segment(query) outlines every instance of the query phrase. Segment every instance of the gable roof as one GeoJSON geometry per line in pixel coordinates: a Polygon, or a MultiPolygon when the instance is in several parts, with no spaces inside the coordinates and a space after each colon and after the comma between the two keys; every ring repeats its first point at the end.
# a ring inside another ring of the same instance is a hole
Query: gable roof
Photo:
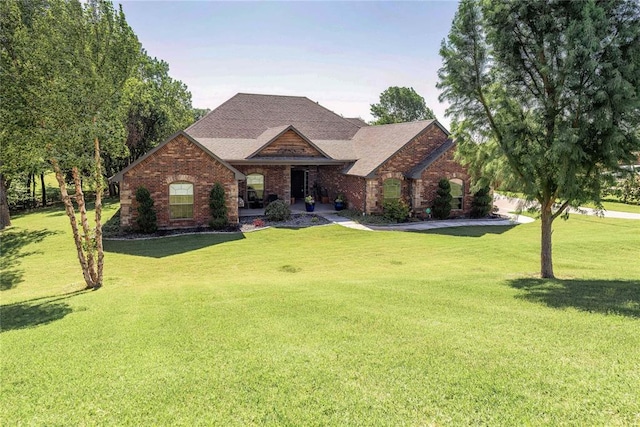
{"type": "Polygon", "coordinates": [[[353,140],[354,146],[358,159],[354,164],[345,171],[346,174],[367,177],[371,177],[380,166],[394,155],[408,143],[419,135],[432,125],[436,125],[440,128],[448,135],[448,133],[435,119],[412,122],[362,127],[354,137],[353,140]]]}
{"type": "Polygon", "coordinates": [[[184,131],[195,138],[216,138],[255,139],[268,129],[290,124],[310,140],[350,140],[361,127],[305,97],[238,93],[184,131]]]}
{"type": "Polygon", "coordinates": [[[256,156],[267,147],[270,145],[286,132],[291,131],[295,133],[312,147],[318,151],[321,155],[328,158],[329,157],[327,154],[293,126],[289,125],[290,126],[279,126],[281,127],[267,129],[257,140],[263,140],[267,139],[267,142],[264,144],[257,150],[248,156],[246,158],[251,158],[256,156]]]}
{"type": "Polygon", "coordinates": [[[406,177],[413,179],[420,179],[422,172],[437,160],[456,144],[452,139],[447,139],[443,144],[433,151],[421,162],[409,171],[407,172],[406,177]]]}
{"type": "Polygon", "coordinates": [[[219,157],[206,147],[183,131],[179,131],[169,137],[164,141],[141,157],[119,172],[111,177],[108,181],[113,181],[118,182],[122,181],[125,173],[133,168],[162,148],[165,145],[174,139],[179,136],[183,136],[189,141],[197,146],[207,154],[233,172],[234,172],[236,180],[243,180],[246,176],[236,169],[224,160],[219,157]]]}

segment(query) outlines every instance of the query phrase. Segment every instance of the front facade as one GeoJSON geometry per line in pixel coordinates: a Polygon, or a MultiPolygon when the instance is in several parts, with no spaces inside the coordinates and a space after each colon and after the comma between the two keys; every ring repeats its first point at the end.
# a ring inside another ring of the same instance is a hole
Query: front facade
{"type": "Polygon", "coordinates": [[[135,190],[142,186],[150,190],[158,216],[158,227],[163,228],[205,226],[209,221],[209,193],[216,182],[222,184],[225,190],[230,223],[237,223],[240,208],[262,208],[272,200],[279,199],[291,204],[312,194],[318,203],[331,203],[339,193],[346,196],[348,207],[368,214],[381,213],[385,201],[397,199],[408,203],[414,215],[423,216],[427,207],[432,207],[438,182],[442,178],[449,179],[452,186],[453,204],[452,216],[466,216],[471,208],[470,183],[467,171],[452,158],[455,146],[446,130],[435,120],[377,126],[369,126],[360,119],[346,119],[303,97],[238,94],[185,130],[174,135],[111,179],[120,182],[121,214],[121,227],[134,227],[136,215],[135,190]]]}

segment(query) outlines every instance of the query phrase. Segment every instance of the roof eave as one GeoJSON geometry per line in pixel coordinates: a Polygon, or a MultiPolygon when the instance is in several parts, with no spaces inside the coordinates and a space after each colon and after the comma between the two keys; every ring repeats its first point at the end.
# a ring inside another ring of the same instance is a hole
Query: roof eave
{"type": "Polygon", "coordinates": [[[329,159],[321,158],[290,158],[286,159],[276,157],[272,158],[253,158],[249,159],[227,160],[227,162],[238,165],[248,165],[250,164],[255,165],[257,164],[274,165],[338,165],[355,162],[356,160],[329,159]]]}

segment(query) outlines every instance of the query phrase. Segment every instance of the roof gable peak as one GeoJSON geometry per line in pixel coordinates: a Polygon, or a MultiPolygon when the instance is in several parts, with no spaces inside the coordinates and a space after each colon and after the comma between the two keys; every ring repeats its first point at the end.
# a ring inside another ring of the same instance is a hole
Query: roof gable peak
{"type": "Polygon", "coordinates": [[[260,157],[260,154],[271,156],[277,155],[284,156],[296,156],[302,153],[314,152],[321,157],[332,158],[328,155],[301,132],[292,125],[287,125],[266,129],[258,138],[258,140],[265,140],[265,143],[257,150],[246,158],[249,159],[256,157],[260,157]],[[278,142],[284,142],[280,139],[289,132],[292,132],[308,146],[300,145],[294,146],[290,144],[288,147],[273,147],[278,142]],[[267,150],[272,147],[274,150],[267,150]]]}

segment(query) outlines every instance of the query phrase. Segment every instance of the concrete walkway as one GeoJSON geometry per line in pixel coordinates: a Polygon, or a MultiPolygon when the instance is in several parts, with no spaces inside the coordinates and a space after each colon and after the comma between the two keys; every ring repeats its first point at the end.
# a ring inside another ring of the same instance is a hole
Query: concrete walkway
{"type": "MultiPolygon", "coordinates": [[[[530,207],[536,206],[539,204],[534,201],[528,201],[517,198],[509,197],[498,193],[494,193],[494,204],[499,208],[498,213],[505,215],[518,210],[523,211],[530,207]]],[[[602,216],[606,218],[631,219],[640,220],[640,214],[614,211],[608,211],[606,210],[599,212],[591,208],[581,207],[577,209],[570,208],[568,213],[598,216],[602,216]]]]}
{"type": "MultiPolygon", "coordinates": [[[[521,199],[509,197],[496,193],[494,195],[494,203],[498,208],[498,213],[503,216],[508,217],[508,219],[459,219],[436,221],[426,221],[389,225],[385,226],[373,225],[363,225],[344,217],[339,216],[333,211],[322,211],[317,213],[333,223],[349,228],[360,230],[371,231],[389,230],[398,231],[417,231],[443,228],[469,226],[509,226],[534,222],[534,218],[513,213],[519,211],[525,211],[530,207],[535,206],[537,202],[528,202],[521,199]]],[[[593,215],[599,215],[608,218],[633,219],[640,220],[640,214],[614,211],[607,211],[599,212],[590,208],[582,208],[578,209],[570,209],[570,213],[574,214],[593,215]]]]}
{"type": "MultiPolygon", "coordinates": [[[[363,225],[344,217],[331,213],[322,213],[321,216],[334,223],[349,228],[366,231],[419,231],[442,228],[469,226],[512,226],[519,223],[512,219],[458,219],[437,221],[437,220],[388,225],[363,225]]],[[[534,219],[527,217],[521,217],[532,221],[534,219]]]]}

